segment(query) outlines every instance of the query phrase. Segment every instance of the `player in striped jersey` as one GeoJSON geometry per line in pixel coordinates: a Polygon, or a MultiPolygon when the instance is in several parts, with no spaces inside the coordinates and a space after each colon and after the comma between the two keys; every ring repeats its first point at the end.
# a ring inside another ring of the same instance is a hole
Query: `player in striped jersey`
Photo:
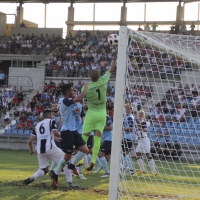
{"type": "Polygon", "coordinates": [[[142,159],[142,153],[146,154],[146,156],[148,160],[149,165],[151,169],[153,177],[154,176],[158,175],[157,174],[155,166],[155,163],[151,155],[150,150],[150,141],[147,135],[147,124],[145,120],[145,113],[143,110],[139,110],[141,111],[138,111],[138,117],[137,121],[136,126],[137,131],[136,132],[138,140],[138,144],[136,148],[136,158],[141,171],[137,173],[139,174],[137,175],[145,174],[146,172],[144,165],[144,163],[142,159]]]}
{"type": "MultiPolygon", "coordinates": [[[[61,121],[58,108],[58,104],[57,103],[53,103],[51,109],[53,117],[53,118],[55,121],[57,126],[57,130],[60,131],[61,125],[61,121]]],[[[55,143],[58,148],[62,149],[62,143],[61,138],[55,137],[54,136],[55,143]]],[[[56,165],[56,164],[52,159],[52,162],[49,170],[49,172],[50,170],[49,175],[52,176],[52,173],[56,165]]]]}
{"type": "MultiPolygon", "coordinates": [[[[37,142],[36,149],[38,158],[39,168],[35,174],[34,174],[23,182],[24,185],[27,185],[36,180],[38,177],[43,176],[47,173],[48,173],[49,168],[48,170],[49,161],[52,160],[56,162],[54,163],[58,163],[60,159],[64,156],[64,154],[61,149],[59,149],[56,145],[54,140],[54,136],[58,137],[59,138],[60,137],[60,133],[58,132],[56,124],[54,120],[52,120],[52,115],[51,110],[46,110],[43,112],[43,116],[44,120],[43,120],[36,125],[35,129],[30,137],[29,142],[30,153],[32,156],[35,152],[33,146],[33,142],[35,138],[37,138],[37,142]]],[[[66,176],[68,184],[68,186],[77,187],[77,185],[73,184],[71,171],[66,166],[64,169],[66,176]]]]}
{"type": "Polygon", "coordinates": [[[132,175],[134,174],[134,170],[131,157],[130,157],[129,153],[133,145],[133,143],[135,139],[135,120],[133,115],[132,114],[133,109],[131,104],[126,104],[125,107],[126,114],[125,114],[123,122],[123,126],[124,136],[122,140],[122,148],[123,152],[121,156],[123,167],[122,165],[123,170],[122,168],[123,172],[125,170],[130,172],[130,175],[132,175]]]}

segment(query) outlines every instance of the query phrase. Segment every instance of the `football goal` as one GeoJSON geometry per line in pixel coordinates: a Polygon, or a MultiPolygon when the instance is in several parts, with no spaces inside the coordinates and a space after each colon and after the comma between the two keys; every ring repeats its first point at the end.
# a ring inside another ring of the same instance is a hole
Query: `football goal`
{"type": "Polygon", "coordinates": [[[120,26],[119,36],[116,82],[113,130],[112,152],[109,189],[109,200],[124,199],[183,199],[190,200],[200,199],[200,100],[200,37],[185,35],[177,35],[154,32],[133,31],[124,26],[120,26]]]}

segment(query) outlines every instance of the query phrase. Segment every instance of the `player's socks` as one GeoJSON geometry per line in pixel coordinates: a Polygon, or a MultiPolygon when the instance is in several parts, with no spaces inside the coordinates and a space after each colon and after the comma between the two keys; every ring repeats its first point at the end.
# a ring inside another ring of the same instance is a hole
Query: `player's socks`
{"type": "Polygon", "coordinates": [[[77,153],[71,161],[72,164],[75,165],[76,165],[76,163],[80,161],[85,155],[86,154],[80,151],[77,152],[77,153]]]}
{"type": "Polygon", "coordinates": [[[121,153],[121,156],[122,164],[125,168],[126,166],[126,164],[124,155],[121,153]]]}
{"type": "Polygon", "coordinates": [[[87,143],[87,141],[89,137],[90,136],[87,136],[83,134],[82,135],[83,140],[87,143]]]}
{"type": "Polygon", "coordinates": [[[91,160],[92,161],[90,162],[95,164],[96,160],[96,158],[98,154],[100,147],[101,141],[101,137],[95,136],[94,137],[94,144],[92,156],[91,160]]]}
{"type": "Polygon", "coordinates": [[[56,163],[52,160],[52,161],[50,168],[50,172],[52,169],[53,171],[56,165],[56,163]]]}
{"type": "Polygon", "coordinates": [[[39,177],[46,175],[45,174],[44,170],[40,169],[38,169],[35,174],[31,175],[33,176],[29,178],[31,179],[32,178],[35,180],[39,177]]]}
{"type": "Polygon", "coordinates": [[[106,158],[105,157],[102,157],[98,159],[100,160],[103,167],[105,171],[105,174],[109,174],[108,164],[106,158]]]}
{"type": "Polygon", "coordinates": [[[84,163],[86,168],[88,167],[88,155],[86,155],[82,158],[84,159],[84,163]]]}
{"type": "Polygon", "coordinates": [[[148,161],[149,165],[151,169],[152,173],[156,173],[155,163],[153,158],[149,158],[148,161]]]}
{"type": "Polygon", "coordinates": [[[136,159],[138,160],[137,161],[141,171],[145,171],[144,163],[142,158],[140,157],[136,159]]]}
{"type": "Polygon", "coordinates": [[[91,161],[91,154],[89,154],[87,155],[88,163],[92,162],[91,161]]]}
{"type": "Polygon", "coordinates": [[[78,166],[80,167],[76,167],[80,174],[81,172],[82,174],[82,166],[78,166]]]}
{"type": "Polygon", "coordinates": [[[64,174],[65,172],[67,182],[73,182],[72,178],[72,174],[70,169],[69,171],[67,164],[64,168],[64,174]]]}
{"type": "Polygon", "coordinates": [[[125,158],[128,166],[131,171],[134,171],[133,166],[131,159],[129,155],[125,155],[127,156],[125,158]]]}
{"type": "Polygon", "coordinates": [[[64,158],[61,158],[61,159],[58,164],[56,168],[55,173],[56,175],[60,175],[59,174],[62,170],[66,164],[68,164],[68,162],[66,162],[64,158]]]}
{"type": "Polygon", "coordinates": [[[97,166],[100,167],[102,166],[102,162],[101,164],[99,157],[97,155],[96,160],[97,166]]]}

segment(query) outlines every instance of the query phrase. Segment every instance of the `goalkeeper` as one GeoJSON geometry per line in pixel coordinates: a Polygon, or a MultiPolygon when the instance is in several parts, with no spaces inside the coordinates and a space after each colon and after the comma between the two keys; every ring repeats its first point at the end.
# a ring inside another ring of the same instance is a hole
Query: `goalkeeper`
{"type": "MultiPolygon", "coordinates": [[[[101,142],[101,135],[104,129],[104,127],[106,123],[106,102],[107,84],[110,78],[111,74],[114,70],[116,66],[116,62],[113,60],[108,70],[103,76],[99,77],[99,73],[98,70],[92,70],[90,74],[91,80],[91,81],[88,86],[88,88],[85,95],[87,99],[88,105],[88,111],[85,118],[83,125],[83,131],[82,137],[86,144],[89,137],[90,132],[94,132],[94,144],[92,156],[90,165],[88,167],[85,172],[85,174],[89,174],[87,173],[92,170],[96,160],[97,155],[99,151],[101,142]]],[[[75,164],[84,157],[84,153],[79,151],[72,161],[68,166],[69,169],[73,169],[75,164]]]]}

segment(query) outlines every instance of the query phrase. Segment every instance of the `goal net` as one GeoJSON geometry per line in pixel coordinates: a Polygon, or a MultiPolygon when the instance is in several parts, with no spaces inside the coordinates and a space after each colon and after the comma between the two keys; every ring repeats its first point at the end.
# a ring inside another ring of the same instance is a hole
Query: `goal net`
{"type": "Polygon", "coordinates": [[[109,199],[188,199],[200,199],[200,117],[200,41],[200,37],[167,34],[159,33],[134,31],[122,26],[119,33],[119,38],[116,83],[115,106],[114,112],[112,152],[110,181],[109,190],[109,199]]]}

